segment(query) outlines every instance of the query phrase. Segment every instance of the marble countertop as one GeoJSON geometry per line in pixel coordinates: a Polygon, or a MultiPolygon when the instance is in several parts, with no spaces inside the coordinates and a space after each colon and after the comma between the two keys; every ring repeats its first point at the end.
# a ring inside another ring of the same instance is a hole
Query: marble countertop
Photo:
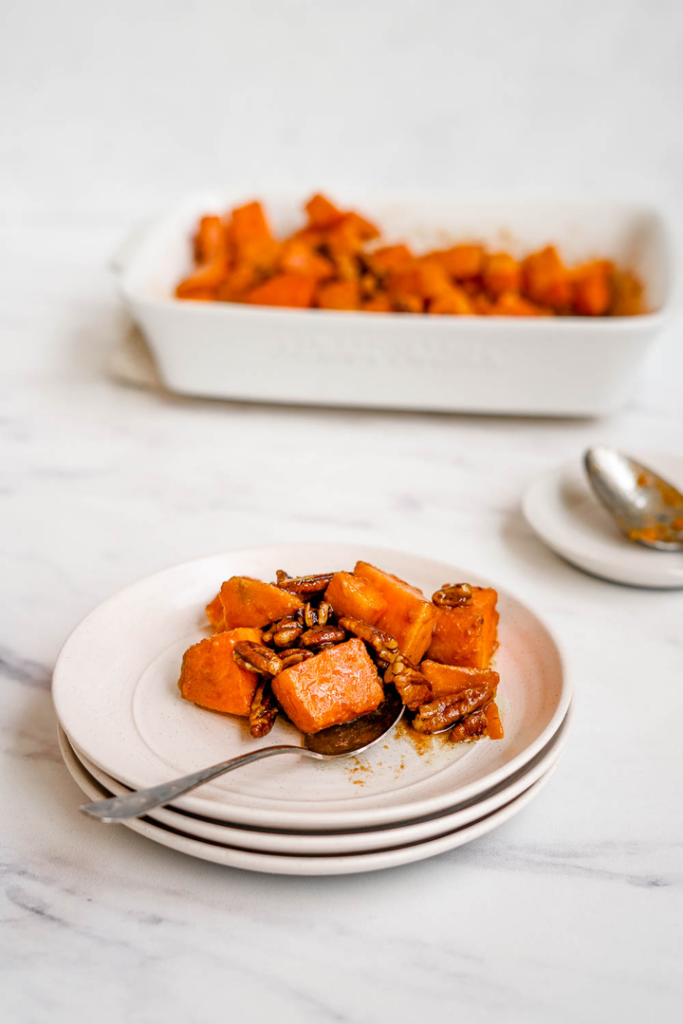
{"type": "Polygon", "coordinates": [[[633,195],[662,202],[676,231],[683,223],[681,135],[671,131],[680,103],[677,50],[683,18],[675,5],[610,4],[522,2],[526,33],[509,48],[513,7],[491,4],[492,19],[456,4],[394,2],[388,32],[385,5],[347,3],[343,17],[258,0],[246,13],[235,5],[134,5],[127,0],[96,16],[79,0],[69,0],[36,22],[30,5],[12,4],[0,65],[13,90],[0,163],[2,377],[0,381],[0,538],[4,599],[0,629],[3,901],[0,964],[5,1018],[13,1024],[63,1024],[95,1014],[100,1024],[231,1021],[371,1024],[425,1019],[534,1024],[673,1019],[681,998],[680,923],[683,917],[680,724],[683,707],[683,593],[634,590],[590,578],[558,559],[535,538],[520,515],[521,491],[536,474],[602,440],[632,451],[683,452],[683,360],[678,321],[653,354],[632,403],[609,421],[555,421],[290,408],[187,400],[121,386],[107,375],[109,355],[127,326],[104,265],[132,221],[209,178],[256,183],[358,182],[367,173],[375,184],[457,187],[633,195]],[[323,880],[260,876],[190,860],[120,828],[105,828],[77,814],[80,795],[60,761],[50,691],[51,670],[63,639],[85,613],[123,584],[171,564],[229,547],[282,541],[331,540],[382,544],[473,566],[538,607],[565,642],[576,687],[576,721],[570,744],[551,783],[521,816],[475,843],[427,862],[375,874],[323,880]],[[376,74],[395,85],[396,101],[386,113],[354,70],[374,54],[376,74]],[[220,40],[225,40],[225,122],[218,118],[220,40]],[[407,61],[423,86],[417,98],[400,72],[407,61]],[[335,52],[319,55],[329,24],[335,24],[335,52]],[[482,89],[460,104],[475,75],[482,89]]]}

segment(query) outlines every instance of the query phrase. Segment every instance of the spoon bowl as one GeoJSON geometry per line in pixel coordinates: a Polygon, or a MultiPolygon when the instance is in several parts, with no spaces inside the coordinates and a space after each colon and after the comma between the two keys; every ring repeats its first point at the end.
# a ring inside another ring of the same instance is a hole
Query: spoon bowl
{"type": "Polygon", "coordinates": [[[647,547],[662,551],[683,551],[683,495],[669,482],[641,463],[607,446],[599,446],[586,450],[584,462],[589,481],[597,498],[610,513],[620,529],[630,540],[647,547]]]}
{"type": "Polygon", "coordinates": [[[105,823],[113,823],[141,816],[153,809],[170,803],[178,797],[226,773],[259,760],[281,754],[298,754],[322,760],[332,760],[363,752],[378,742],[392,730],[403,715],[405,708],[396,690],[391,688],[375,711],[342,725],[330,727],[313,734],[304,735],[304,746],[284,744],[264,747],[165,783],[104,800],[82,805],[80,811],[105,823]]]}

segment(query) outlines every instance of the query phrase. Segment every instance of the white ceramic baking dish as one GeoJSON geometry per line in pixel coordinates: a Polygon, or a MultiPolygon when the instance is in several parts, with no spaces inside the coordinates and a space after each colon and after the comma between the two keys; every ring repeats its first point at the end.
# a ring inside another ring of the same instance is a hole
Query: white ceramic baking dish
{"type": "MultiPolygon", "coordinates": [[[[258,401],[459,412],[576,416],[609,414],[619,408],[633,392],[645,355],[668,315],[672,279],[671,248],[665,224],[658,212],[638,204],[467,202],[436,198],[403,197],[389,200],[369,195],[334,195],[340,205],[361,210],[378,223],[388,241],[406,240],[418,250],[469,239],[521,254],[553,242],[569,263],[604,255],[635,271],[645,282],[650,314],[620,318],[493,318],[272,309],[233,304],[178,301],[172,296],[176,283],[191,270],[191,239],[199,215],[223,211],[250,198],[242,193],[209,193],[192,197],[179,208],[135,234],[117,261],[123,298],[149,342],[167,387],[182,394],[258,401]]],[[[264,196],[275,231],[283,234],[302,224],[301,195],[264,196]]]]}

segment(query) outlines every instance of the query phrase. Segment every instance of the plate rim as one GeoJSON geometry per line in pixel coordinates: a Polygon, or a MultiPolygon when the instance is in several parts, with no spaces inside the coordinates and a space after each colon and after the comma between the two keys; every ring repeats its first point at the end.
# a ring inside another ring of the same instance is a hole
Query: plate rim
{"type": "MultiPolygon", "coordinates": [[[[457,803],[465,802],[514,774],[537,754],[557,731],[567,712],[573,694],[573,686],[562,644],[553,630],[535,608],[500,585],[477,573],[454,566],[448,562],[408,551],[371,544],[348,542],[311,541],[280,544],[259,545],[229,549],[187,560],[142,576],[111,594],[85,615],[69,634],[60,651],[53,672],[52,697],[57,717],[68,733],[68,716],[60,713],[60,669],[76,636],[94,617],[144,583],[149,583],[162,576],[223,559],[248,556],[282,558],[282,551],[291,550],[293,559],[296,552],[324,547],[347,548],[356,555],[373,558],[385,556],[414,559],[426,568],[441,572],[447,566],[455,571],[469,573],[468,577],[496,588],[499,594],[511,600],[534,618],[554,647],[560,668],[560,692],[555,710],[549,722],[532,743],[504,765],[459,789],[457,803]]],[[[400,806],[349,809],[328,811],[254,809],[246,805],[230,805],[230,820],[266,827],[277,822],[294,825],[306,821],[321,829],[335,829],[352,821],[359,827],[384,822],[402,822],[400,806]]],[[[192,795],[177,800],[177,806],[200,816],[215,817],[222,804],[192,795]]],[[[411,814],[411,818],[424,816],[448,806],[453,794],[445,793],[415,801],[421,811],[411,814]]],[[[79,744],[90,761],[107,773],[115,777],[98,758],[96,751],[79,744]]]]}
{"type": "MultiPolygon", "coordinates": [[[[439,837],[435,837],[389,850],[381,850],[333,855],[321,855],[304,858],[294,855],[245,851],[191,837],[186,837],[147,821],[136,819],[120,823],[125,827],[160,845],[190,857],[228,867],[260,873],[303,876],[317,876],[351,874],[377,871],[421,861],[467,844],[505,824],[524,809],[542,790],[554,774],[558,765],[550,765],[548,772],[512,801],[481,819],[439,837]],[[464,841],[447,842],[455,836],[464,841]],[[214,856],[206,856],[214,851],[214,856]]],[[[91,799],[101,798],[107,791],[88,776],[84,778],[85,769],[74,756],[72,760],[62,752],[64,764],[76,785],[91,799]]],[[[102,827],[101,823],[93,823],[98,827],[102,827]]]]}

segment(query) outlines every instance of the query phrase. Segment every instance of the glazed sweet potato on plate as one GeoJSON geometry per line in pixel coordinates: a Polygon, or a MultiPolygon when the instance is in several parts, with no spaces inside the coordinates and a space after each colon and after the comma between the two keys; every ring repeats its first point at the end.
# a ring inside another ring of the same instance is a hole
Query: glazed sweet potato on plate
{"type": "MultiPolygon", "coordinates": [[[[210,709],[248,718],[252,736],[266,736],[280,713],[307,735],[350,722],[374,711],[381,704],[387,687],[395,688],[416,730],[427,734],[448,729],[453,742],[469,742],[485,736],[500,740],[503,730],[495,700],[500,676],[489,666],[497,644],[496,590],[461,583],[446,584],[429,599],[419,588],[380,568],[360,559],[352,572],[341,570],[296,578],[278,569],[274,583],[237,575],[227,580],[206,607],[206,616],[215,633],[190,647],[183,659],[178,687],[183,698],[210,709]]],[[[318,217],[332,217],[321,205],[318,217]]]]}

